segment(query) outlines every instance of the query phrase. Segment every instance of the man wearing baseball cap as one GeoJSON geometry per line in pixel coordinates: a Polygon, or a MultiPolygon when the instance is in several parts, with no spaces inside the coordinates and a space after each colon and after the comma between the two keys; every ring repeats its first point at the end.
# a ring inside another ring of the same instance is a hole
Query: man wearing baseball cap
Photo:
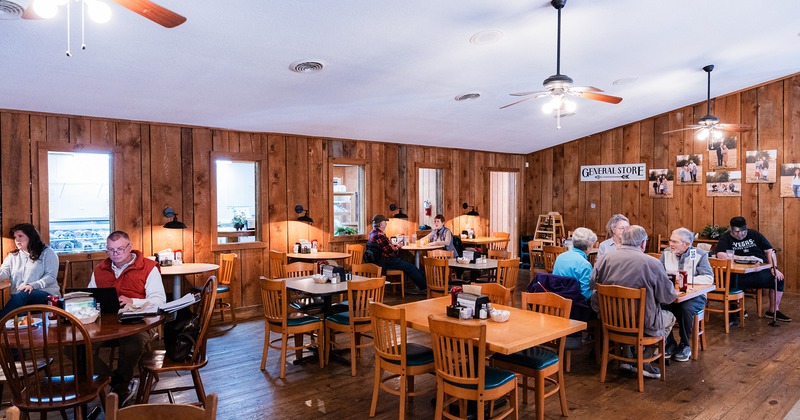
{"type": "Polygon", "coordinates": [[[387,226],[388,218],[382,214],[376,214],[372,220],[373,230],[370,232],[368,240],[368,248],[375,250],[379,249],[381,256],[376,256],[377,264],[381,266],[384,270],[393,269],[402,270],[414,283],[419,290],[408,292],[411,294],[427,294],[426,281],[423,273],[414,265],[404,261],[398,257],[399,252],[401,248],[401,244],[392,244],[384,232],[387,226]]]}

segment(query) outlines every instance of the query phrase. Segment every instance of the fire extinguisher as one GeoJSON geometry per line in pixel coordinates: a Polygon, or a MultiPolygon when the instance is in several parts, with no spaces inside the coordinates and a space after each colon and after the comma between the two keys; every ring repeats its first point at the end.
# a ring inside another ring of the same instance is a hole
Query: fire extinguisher
{"type": "Polygon", "coordinates": [[[432,215],[432,207],[430,201],[426,199],[425,201],[424,199],[424,205],[425,215],[429,217],[432,215]]]}

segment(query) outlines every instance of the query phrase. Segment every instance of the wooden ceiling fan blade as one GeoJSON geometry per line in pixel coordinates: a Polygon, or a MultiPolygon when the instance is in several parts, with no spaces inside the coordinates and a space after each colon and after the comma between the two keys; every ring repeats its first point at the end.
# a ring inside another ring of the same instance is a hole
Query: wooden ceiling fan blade
{"type": "Polygon", "coordinates": [[[118,4],[156,23],[167,28],[173,28],[185,22],[186,18],[159,5],[147,0],[113,0],[118,4]]]}
{"type": "Polygon", "coordinates": [[[576,92],[593,92],[597,93],[602,92],[604,91],[600,89],[592,86],[574,86],[569,89],[576,92]]]}
{"type": "Polygon", "coordinates": [[[684,128],[667,131],[662,133],[662,134],[666,134],[684,131],[696,129],[700,127],[693,126],[689,126],[684,128]]]}
{"type": "Polygon", "coordinates": [[[717,128],[724,131],[743,132],[749,131],[751,128],[750,126],[742,124],[717,124],[716,127],[717,128]]]}
{"type": "Polygon", "coordinates": [[[521,96],[538,95],[538,97],[542,96],[544,94],[549,94],[549,91],[526,91],[524,92],[512,93],[509,95],[514,96],[521,96]]]}
{"type": "Polygon", "coordinates": [[[539,96],[533,96],[526,98],[507,105],[500,107],[500,109],[504,109],[517,104],[533,99],[537,98],[539,96]]]}
{"type": "Polygon", "coordinates": [[[613,104],[617,104],[621,102],[623,98],[609,95],[592,92],[574,92],[575,96],[604,102],[613,104]]]}

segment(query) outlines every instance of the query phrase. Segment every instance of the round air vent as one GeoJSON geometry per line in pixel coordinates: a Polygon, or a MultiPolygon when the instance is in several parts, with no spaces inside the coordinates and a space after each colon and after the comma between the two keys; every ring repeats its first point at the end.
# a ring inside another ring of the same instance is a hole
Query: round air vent
{"type": "Polygon", "coordinates": [[[469,42],[474,45],[485,45],[490,44],[496,42],[500,40],[504,37],[504,33],[501,30],[486,30],[479,32],[475,34],[471,37],[469,42]]]}
{"type": "Polygon", "coordinates": [[[0,19],[5,20],[9,20],[20,19],[25,11],[29,4],[29,0],[0,0],[0,19]]]}
{"type": "Polygon", "coordinates": [[[291,63],[289,67],[293,72],[309,74],[307,73],[315,73],[320,71],[324,68],[324,64],[320,61],[314,60],[302,60],[291,63]]]}
{"type": "Polygon", "coordinates": [[[456,96],[455,99],[457,101],[467,101],[476,99],[480,98],[481,95],[478,93],[466,93],[468,94],[464,94],[456,96]]]}

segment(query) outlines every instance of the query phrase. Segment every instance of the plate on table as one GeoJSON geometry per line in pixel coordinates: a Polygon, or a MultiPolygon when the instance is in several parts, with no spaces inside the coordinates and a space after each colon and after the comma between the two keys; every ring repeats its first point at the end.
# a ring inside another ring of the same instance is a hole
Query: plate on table
{"type": "Polygon", "coordinates": [[[740,264],[744,264],[753,265],[758,264],[761,262],[759,260],[743,259],[734,259],[734,262],[740,264]]]}
{"type": "MultiPolygon", "coordinates": [[[[26,323],[16,325],[19,329],[23,329],[28,328],[29,325],[27,323],[28,318],[27,317],[23,318],[20,318],[20,320],[26,323]]],[[[42,318],[32,317],[32,326],[36,327],[41,326],[42,318]]],[[[11,319],[6,322],[5,327],[8,329],[13,329],[15,320],[11,319]]]]}

